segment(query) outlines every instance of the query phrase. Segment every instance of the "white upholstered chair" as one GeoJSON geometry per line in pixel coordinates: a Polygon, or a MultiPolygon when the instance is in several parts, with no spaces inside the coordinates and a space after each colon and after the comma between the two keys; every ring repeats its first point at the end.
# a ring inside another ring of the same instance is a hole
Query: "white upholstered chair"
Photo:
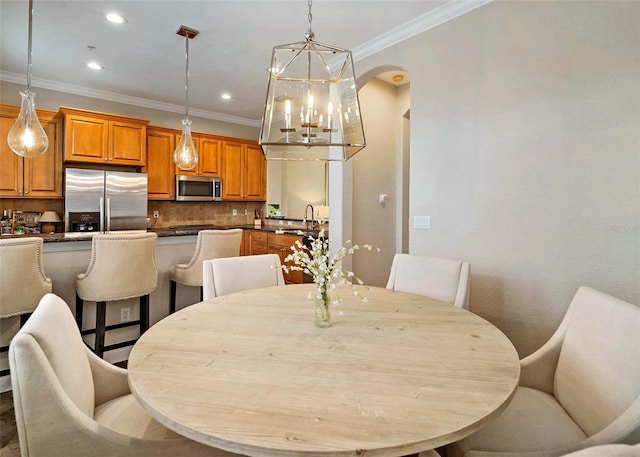
{"type": "Polygon", "coordinates": [[[113,366],[94,355],[84,344],[68,305],[55,294],[47,294],[40,302],[32,316],[13,339],[9,355],[15,414],[22,457],[90,457],[99,456],[120,457],[229,456],[234,455],[192,441],[167,429],[151,418],[135,400],[129,389],[126,370],[113,366]]]}
{"type": "MultiPolygon", "coordinates": [[[[42,254],[43,240],[39,237],[0,239],[0,319],[19,317],[22,327],[43,296],[52,291],[52,281],[45,275],[42,264],[42,254]]],[[[0,376],[5,376],[9,374],[9,370],[0,370],[0,376]]],[[[0,352],[8,352],[8,346],[1,346],[0,352]]]]}
{"type": "Polygon", "coordinates": [[[615,444],[606,445],[596,446],[588,448],[568,454],[566,454],[562,457],[640,457],[640,444],[633,445],[615,444]]]}
{"type": "Polygon", "coordinates": [[[105,346],[105,331],[128,326],[139,326],[140,335],[149,328],[149,295],[157,286],[158,273],[155,259],[156,233],[141,233],[101,234],[93,236],[91,259],[86,272],[76,276],[76,321],[83,335],[96,333],[94,352],[101,358],[106,351],[135,344],[135,340],[105,346]],[[106,303],[111,302],[139,297],[139,320],[106,326],[106,303]],[[84,309],[84,301],[96,301],[96,329],[82,330],[84,309]]]}
{"type": "Polygon", "coordinates": [[[467,309],[469,308],[469,285],[470,265],[466,262],[443,258],[418,256],[409,254],[395,254],[393,261],[390,274],[386,288],[412,293],[425,296],[453,304],[457,307],[467,309]]]}
{"type": "Polygon", "coordinates": [[[231,294],[235,292],[264,287],[285,285],[280,259],[277,254],[257,255],[214,259],[205,261],[203,267],[203,279],[204,299],[231,294]]]}
{"type": "Polygon", "coordinates": [[[203,230],[199,231],[195,251],[190,261],[186,264],[178,264],[171,267],[169,272],[170,282],[170,314],[176,311],[176,285],[179,283],[190,286],[195,286],[200,287],[200,299],[203,300],[203,261],[216,258],[233,257],[239,256],[243,233],[243,229],[232,229],[230,230],[203,230]]]}
{"type": "Polygon", "coordinates": [[[447,457],[555,457],[590,447],[607,444],[640,444],[640,307],[618,299],[588,287],[579,287],[558,329],[538,351],[521,360],[521,373],[520,384],[513,399],[501,415],[484,428],[447,448],[447,457]]]}

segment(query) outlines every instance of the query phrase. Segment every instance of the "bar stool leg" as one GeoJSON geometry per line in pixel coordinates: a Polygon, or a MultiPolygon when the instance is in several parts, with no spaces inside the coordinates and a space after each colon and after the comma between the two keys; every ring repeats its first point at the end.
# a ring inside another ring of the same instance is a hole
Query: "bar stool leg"
{"type": "Polygon", "coordinates": [[[103,358],[104,352],[105,329],[106,315],[106,301],[100,301],[96,303],[96,325],[95,348],[95,352],[98,357],[103,358]]]}
{"type": "Polygon", "coordinates": [[[176,282],[172,280],[170,282],[170,314],[174,313],[176,310],[176,282]]]}
{"type": "Polygon", "coordinates": [[[149,295],[144,295],[139,298],[140,306],[140,337],[149,327],[149,295]]]}
{"type": "Polygon", "coordinates": [[[76,294],[76,321],[79,329],[82,333],[83,317],[83,306],[84,304],[82,299],[76,294]]]}

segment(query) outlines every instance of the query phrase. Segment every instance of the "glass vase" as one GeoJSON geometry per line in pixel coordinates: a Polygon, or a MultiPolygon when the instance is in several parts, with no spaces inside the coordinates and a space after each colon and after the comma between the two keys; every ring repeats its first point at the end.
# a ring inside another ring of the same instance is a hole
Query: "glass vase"
{"type": "Polygon", "coordinates": [[[320,328],[326,328],[331,326],[330,305],[331,301],[330,292],[325,288],[319,288],[316,293],[315,300],[315,325],[320,328]]]}

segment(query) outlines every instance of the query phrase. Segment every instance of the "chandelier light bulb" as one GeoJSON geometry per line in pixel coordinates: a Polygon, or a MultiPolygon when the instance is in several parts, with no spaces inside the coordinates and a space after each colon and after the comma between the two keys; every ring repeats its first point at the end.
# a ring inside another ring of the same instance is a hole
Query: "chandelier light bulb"
{"type": "Polygon", "coordinates": [[[184,170],[192,170],[197,166],[198,160],[198,154],[193,142],[191,134],[191,121],[187,118],[182,120],[183,127],[181,136],[173,155],[174,162],[179,169],[184,170]]]}
{"type": "Polygon", "coordinates": [[[27,90],[24,92],[20,92],[22,99],[20,112],[16,121],[9,131],[7,142],[10,148],[18,155],[27,158],[37,157],[45,153],[48,148],[48,138],[44,130],[37,117],[34,100],[35,94],[27,90]]]}

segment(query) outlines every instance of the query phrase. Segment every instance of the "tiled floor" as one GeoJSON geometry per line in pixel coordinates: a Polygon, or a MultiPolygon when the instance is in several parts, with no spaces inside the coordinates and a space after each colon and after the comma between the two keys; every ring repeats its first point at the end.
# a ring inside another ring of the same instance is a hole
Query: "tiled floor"
{"type": "Polygon", "coordinates": [[[14,413],[12,393],[10,392],[0,393],[0,456],[5,457],[20,457],[20,451],[14,413]]]}

